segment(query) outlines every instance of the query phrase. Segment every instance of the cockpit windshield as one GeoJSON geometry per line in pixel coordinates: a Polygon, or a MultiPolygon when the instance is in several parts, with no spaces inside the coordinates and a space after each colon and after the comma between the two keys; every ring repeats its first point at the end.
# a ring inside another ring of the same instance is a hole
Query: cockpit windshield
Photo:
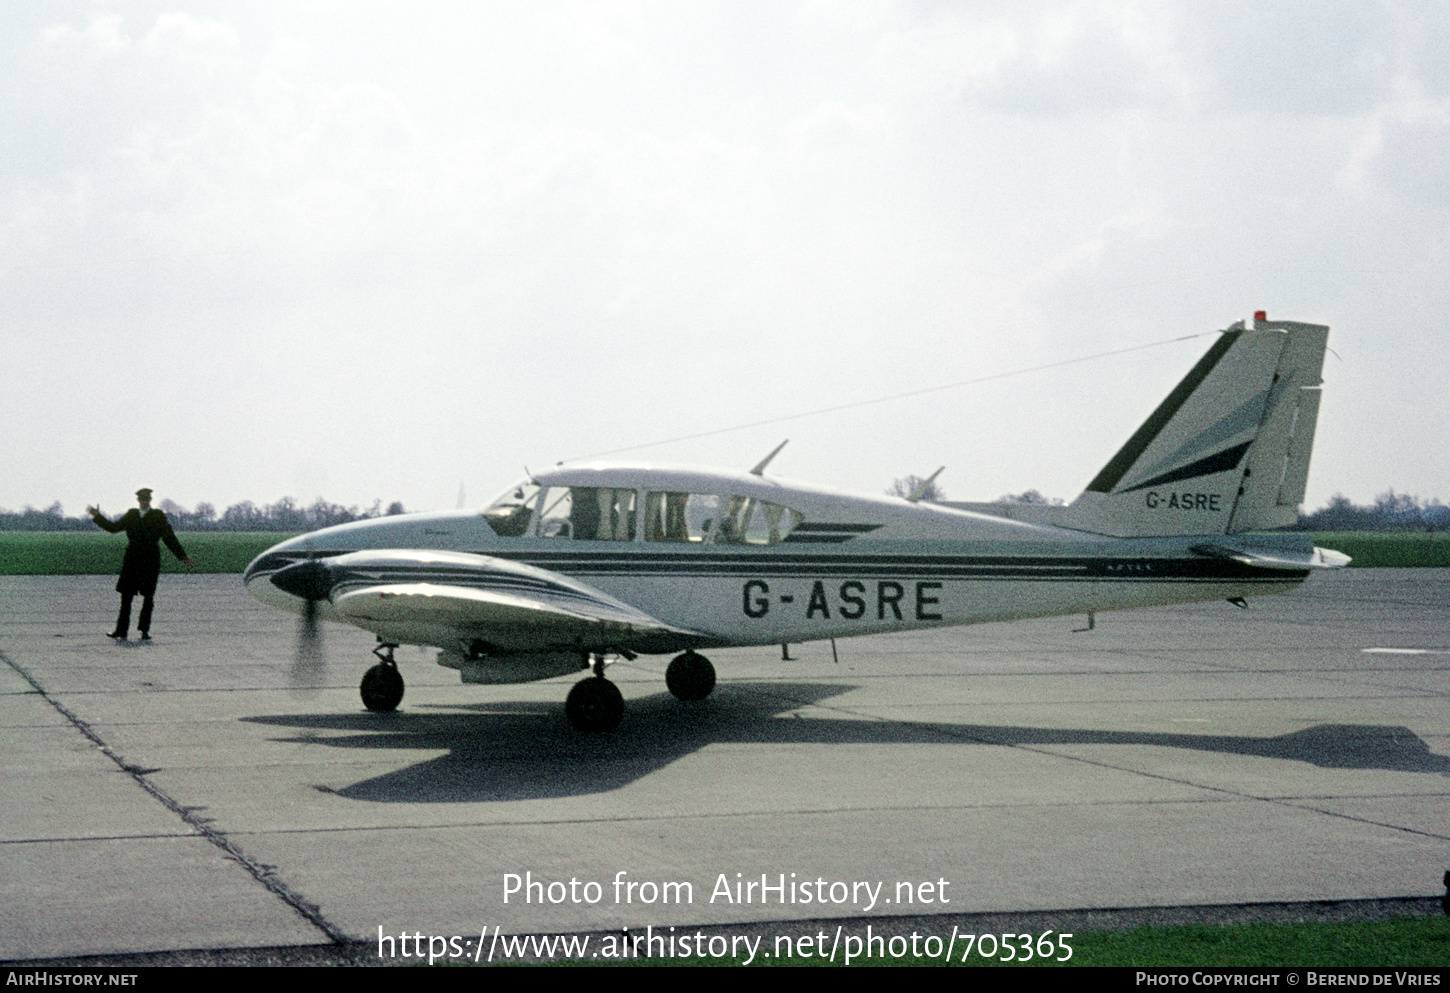
{"type": "Polygon", "coordinates": [[[482,512],[483,516],[494,531],[501,537],[520,537],[529,533],[541,488],[533,482],[526,482],[510,489],[482,512]]]}

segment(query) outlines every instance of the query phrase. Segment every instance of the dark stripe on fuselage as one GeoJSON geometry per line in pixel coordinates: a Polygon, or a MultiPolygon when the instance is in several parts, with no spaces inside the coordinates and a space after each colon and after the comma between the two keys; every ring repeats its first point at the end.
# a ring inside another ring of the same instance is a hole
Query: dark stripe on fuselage
{"type": "Polygon", "coordinates": [[[883,525],[875,524],[813,522],[802,522],[782,539],[782,544],[818,543],[841,543],[879,529],[883,525]]]}
{"type": "Polygon", "coordinates": [[[628,553],[582,553],[572,554],[520,552],[499,556],[526,562],[536,567],[576,576],[662,576],[708,578],[747,576],[815,577],[826,576],[902,576],[919,578],[1039,581],[1246,581],[1282,582],[1306,578],[1309,570],[1268,570],[1231,560],[1210,558],[1032,557],[1007,556],[871,555],[752,554],[652,556],[628,553]]]}
{"type": "MultiPolygon", "coordinates": [[[[872,555],[784,554],[764,552],[735,552],[680,554],[654,554],[634,552],[487,551],[469,553],[509,560],[574,577],[618,577],[702,579],[768,576],[786,578],[848,577],[903,577],[916,579],[1055,582],[1300,582],[1308,576],[1310,569],[1265,569],[1228,559],[1201,557],[1180,558],[1087,556],[1080,557],[951,555],[872,555]]],[[[336,581],[350,584],[427,583],[543,593],[572,599],[589,599],[586,594],[531,577],[487,570],[442,566],[426,568],[390,566],[348,569],[336,581]]],[[[249,581],[269,573],[261,562],[246,575],[249,581]]],[[[280,567],[301,557],[278,554],[280,567]]],[[[316,552],[317,559],[331,556],[316,552]]]]}
{"type": "Polygon", "coordinates": [[[859,523],[849,523],[813,522],[809,521],[797,524],[792,533],[807,532],[837,532],[849,534],[865,534],[877,530],[884,525],[879,524],[859,523]]]}

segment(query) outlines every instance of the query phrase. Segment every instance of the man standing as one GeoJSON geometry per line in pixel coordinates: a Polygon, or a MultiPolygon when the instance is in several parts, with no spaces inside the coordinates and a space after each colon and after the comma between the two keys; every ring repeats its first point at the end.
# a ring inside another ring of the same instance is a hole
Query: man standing
{"type": "Polygon", "coordinates": [[[109,521],[95,505],[87,509],[96,524],[110,533],[124,531],[128,537],[128,543],[116,589],[121,595],[121,605],[115,628],[108,636],[124,641],[128,634],[133,597],[138,593],[144,598],[138,624],[141,640],[150,640],[149,629],[154,603],[154,595],[160,571],[160,555],[158,541],[164,541],[169,549],[190,568],[194,564],[177,539],[164,513],[151,507],[151,489],[143,488],[136,492],[139,509],[131,509],[116,522],[109,521]]]}

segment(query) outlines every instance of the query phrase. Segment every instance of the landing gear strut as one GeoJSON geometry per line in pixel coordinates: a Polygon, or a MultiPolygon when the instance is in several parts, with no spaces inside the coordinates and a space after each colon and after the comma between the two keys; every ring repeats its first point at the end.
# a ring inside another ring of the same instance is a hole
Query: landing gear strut
{"type": "Polygon", "coordinates": [[[360,687],[362,701],[368,710],[376,712],[391,712],[397,708],[404,696],[405,684],[393,658],[393,650],[398,646],[390,644],[383,644],[374,648],[374,654],[381,660],[364,674],[360,687]]]}
{"type": "Polygon", "coordinates": [[[692,651],[688,651],[674,658],[667,668],[666,675],[667,688],[674,696],[683,701],[695,701],[705,699],[712,691],[716,682],[715,670],[707,658],[692,651]]]}
{"type": "Polygon", "coordinates": [[[624,701],[618,688],[603,675],[604,668],[602,656],[596,656],[594,662],[594,675],[578,682],[571,690],[566,699],[566,715],[569,722],[576,730],[583,732],[605,732],[614,730],[621,721],[624,710],[624,701]]]}

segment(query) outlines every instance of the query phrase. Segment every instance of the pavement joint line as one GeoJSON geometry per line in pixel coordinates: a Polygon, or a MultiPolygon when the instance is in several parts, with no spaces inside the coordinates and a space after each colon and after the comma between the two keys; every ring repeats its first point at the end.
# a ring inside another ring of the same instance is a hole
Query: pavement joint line
{"type": "MultiPolygon", "coordinates": [[[[781,814],[776,810],[745,810],[716,813],[700,812],[685,815],[676,813],[654,816],[624,816],[573,818],[537,818],[526,820],[476,820],[445,823],[408,824],[375,824],[329,827],[303,827],[248,830],[231,832],[236,836],[258,837],[282,835],[433,830],[446,831],[479,828],[509,828],[576,824],[587,825],[644,823],[683,819],[694,821],[748,818],[781,814]]],[[[1129,799],[1100,800],[1084,804],[1068,801],[1056,802],[956,804],[881,805],[807,809],[791,812],[790,816],[817,817],[864,812],[976,811],[998,809],[1135,806],[1157,806],[1265,801],[1290,806],[1300,810],[1317,808],[1299,805],[1324,797],[1283,796],[1277,797],[1258,797],[1229,793],[1219,797],[1133,800],[1129,799]]],[[[173,837],[168,835],[129,835],[120,836],[0,840],[0,845],[42,844],[52,841],[98,841],[173,837]]],[[[1352,799],[1380,799],[1386,796],[1422,796],[1418,794],[1370,794],[1352,799]]],[[[1365,821],[1372,824],[1398,830],[1397,826],[1365,821]]]]}
{"type": "Polygon", "coordinates": [[[784,812],[772,809],[648,816],[622,816],[579,818],[550,818],[515,821],[504,820],[419,824],[372,824],[321,828],[309,827],[262,829],[235,833],[251,836],[369,832],[418,831],[446,831],[479,828],[519,828],[556,825],[616,825],[678,820],[702,821],[777,816],[819,817],[867,812],[970,811],[1000,809],[1178,805],[1243,802],[1244,797],[1226,796],[1178,799],[1142,800],[1108,800],[1084,804],[1071,802],[987,803],[972,805],[879,805],[808,809],[784,812]]]}
{"type": "Polygon", "coordinates": [[[1431,832],[1418,830],[1400,825],[1388,824],[1368,818],[1328,810],[1305,803],[1295,803],[1288,800],[1273,798],[1264,798],[1269,802],[1302,810],[1309,810],[1328,816],[1384,828],[1391,830],[1439,840],[1450,840],[1450,834],[1439,834],[1431,832]]]}
{"type": "Polygon", "coordinates": [[[1261,796],[1224,787],[1198,783],[1183,778],[1168,776],[1120,766],[1079,756],[1068,755],[1026,745],[1009,743],[1008,746],[1039,754],[1043,754],[1130,774],[1224,794],[1244,800],[1262,802],[1298,811],[1310,811],[1327,816],[1438,840],[1450,840],[1450,834],[1440,834],[1419,830],[1401,825],[1387,824],[1366,818],[1324,809],[1310,805],[1293,802],[1288,798],[1261,796]]]}
{"type": "Polygon", "coordinates": [[[259,862],[247,855],[223,832],[212,826],[210,819],[199,816],[196,808],[183,805],[148,780],[147,776],[154,771],[129,764],[113,752],[101,736],[85,721],[51,696],[29,672],[0,650],[0,659],[29,683],[37,693],[147,793],[178,817],[201,837],[222,851],[227,859],[239,865],[267,890],[279,898],[337,945],[347,945],[352,941],[342,930],[324,917],[319,907],[307,901],[278,878],[273,867],[259,862]]]}
{"type": "Polygon", "coordinates": [[[47,845],[57,843],[78,843],[153,840],[165,841],[176,839],[176,835],[157,833],[139,833],[124,835],[72,836],[37,838],[22,838],[0,839],[0,846],[47,845]]]}
{"type": "MultiPolygon", "coordinates": [[[[1198,783],[1191,780],[1125,767],[1102,761],[1054,751],[1046,747],[1035,747],[1021,742],[1001,742],[945,727],[932,726],[944,733],[981,744],[1008,747],[1040,755],[1082,763],[1123,773],[1172,783],[1176,785],[1205,790],[1244,800],[1267,803],[1298,811],[1310,811],[1326,816],[1374,826],[1394,831],[1440,840],[1450,840],[1450,834],[1440,834],[1382,822],[1269,796],[1260,796],[1225,787],[1198,783]]],[[[861,717],[870,716],[879,721],[897,723],[910,727],[925,727],[916,722],[895,720],[888,718],[861,714],[849,708],[813,704],[813,706],[861,717]]]]}

